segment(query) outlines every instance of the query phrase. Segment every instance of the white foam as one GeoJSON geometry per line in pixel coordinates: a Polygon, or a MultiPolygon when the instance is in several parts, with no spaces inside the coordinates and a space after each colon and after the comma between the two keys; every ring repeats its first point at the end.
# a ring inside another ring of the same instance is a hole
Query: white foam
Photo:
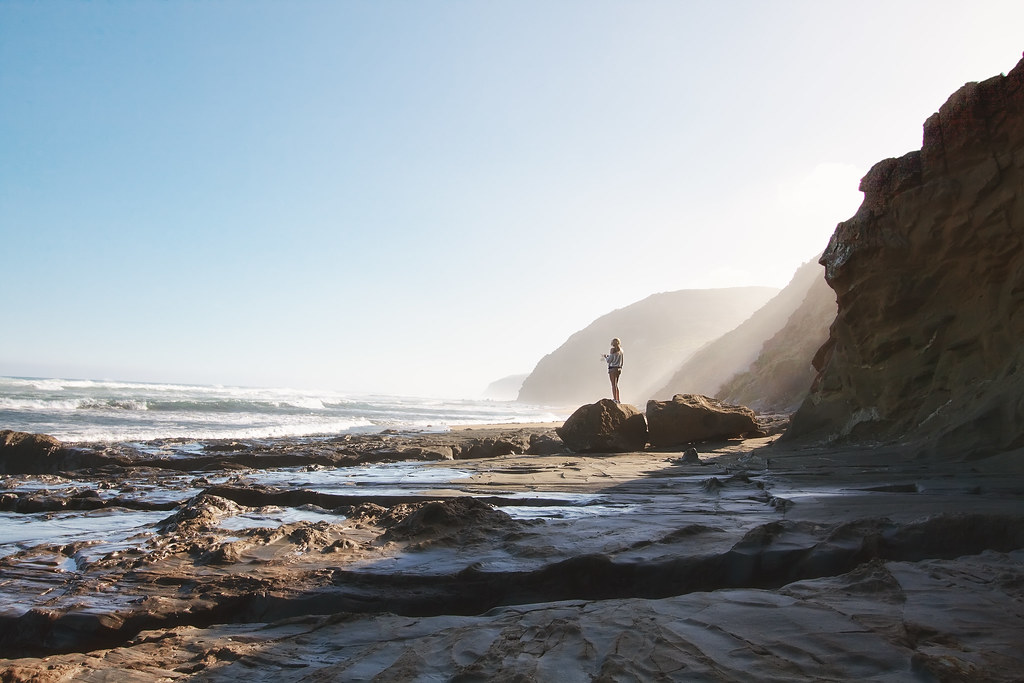
{"type": "Polygon", "coordinates": [[[375,427],[367,420],[337,420],[312,423],[282,424],[255,426],[240,423],[236,426],[227,425],[203,426],[201,419],[193,419],[189,424],[178,423],[154,426],[150,424],[114,428],[99,426],[83,428],[78,427],[65,431],[59,428],[52,429],[45,432],[65,442],[88,442],[115,443],[137,441],[143,442],[163,439],[186,438],[200,440],[235,439],[291,438],[318,435],[342,434],[361,427],[375,427]]]}
{"type": "Polygon", "coordinates": [[[4,412],[2,428],[45,433],[67,442],[147,441],[168,438],[204,439],[294,437],[337,434],[353,431],[368,432],[388,429],[443,430],[454,424],[554,421],[560,417],[544,408],[509,402],[440,399],[375,395],[350,395],[327,391],[309,392],[286,388],[258,388],[119,382],[91,380],[0,378],[0,411],[4,412]]]}
{"type": "Polygon", "coordinates": [[[58,400],[32,399],[0,397],[0,410],[48,412],[73,411],[79,408],[81,401],[76,399],[58,400]]]}

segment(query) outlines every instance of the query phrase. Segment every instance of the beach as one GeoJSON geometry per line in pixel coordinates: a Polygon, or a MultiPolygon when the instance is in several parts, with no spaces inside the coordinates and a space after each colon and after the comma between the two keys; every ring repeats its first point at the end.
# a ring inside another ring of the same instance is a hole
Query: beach
{"type": "Polygon", "coordinates": [[[698,444],[699,464],[668,448],[616,454],[568,453],[549,423],[452,426],[447,432],[346,435],[328,439],[215,440],[187,445],[190,450],[76,445],[79,461],[90,451],[98,460],[76,473],[4,474],[0,501],[4,517],[0,628],[3,680],[403,680],[940,680],[1019,680],[1024,638],[1024,473],[1010,455],[936,462],[906,449],[778,443],[776,436],[698,444]],[[47,533],[33,539],[43,519],[47,533]]]}
{"type": "Polygon", "coordinates": [[[0,299],[11,321],[0,336],[0,683],[297,682],[301,681],[622,683],[670,681],[1024,683],[1024,69],[1021,2],[893,4],[880,13],[853,3],[365,3],[0,2],[3,271],[0,299]]]}

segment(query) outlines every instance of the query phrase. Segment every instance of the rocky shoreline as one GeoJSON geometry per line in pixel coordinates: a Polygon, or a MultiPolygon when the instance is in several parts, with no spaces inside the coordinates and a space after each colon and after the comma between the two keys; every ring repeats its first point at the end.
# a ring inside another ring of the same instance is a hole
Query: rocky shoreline
{"type": "Polygon", "coordinates": [[[853,677],[1015,680],[1022,662],[1015,644],[1024,640],[1024,474],[1006,457],[930,463],[892,448],[797,446],[776,443],[776,436],[701,443],[697,459],[667,448],[612,454],[566,452],[550,425],[502,426],[437,433],[245,442],[169,442],[74,448],[106,459],[102,465],[56,473],[4,474],[0,483],[8,553],[0,558],[0,668],[2,680],[265,680],[480,679],[577,675],[584,679],[741,678],[804,680],[853,677]],[[49,537],[12,542],[22,528],[48,528],[49,537]]]}

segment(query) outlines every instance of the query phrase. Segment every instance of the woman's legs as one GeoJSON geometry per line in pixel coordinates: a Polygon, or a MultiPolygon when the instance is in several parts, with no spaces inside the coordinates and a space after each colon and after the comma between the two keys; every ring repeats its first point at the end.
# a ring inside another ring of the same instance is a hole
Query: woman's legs
{"type": "Polygon", "coordinates": [[[612,389],[613,397],[616,403],[620,402],[618,383],[618,380],[622,370],[614,369],[609,371],[609,375],[612,389]]]}

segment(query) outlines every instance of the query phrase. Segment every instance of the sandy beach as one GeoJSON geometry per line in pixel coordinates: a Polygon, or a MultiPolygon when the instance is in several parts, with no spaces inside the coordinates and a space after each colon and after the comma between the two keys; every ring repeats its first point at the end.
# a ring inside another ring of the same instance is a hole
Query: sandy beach
{"type": "Polygon", "coordinates": [[[125,448],[106,450],[112,462],[75,473],[3,476],[2,508],[28,518],[27,510],[41,510],[62,525],[80,524],[74,537],[25,542],[0,560],[2,680],[398,680],[1020,680],[1024,634],[1024,473],[1006,456],[937,464],[895,448],[790,446],[770,437],[698,445],[700,464],[689,464],[674,450],[588,455],[552,450],[554,424],[456,426],[446,433],[380,435],[319,441],[211,442],[190,458],[167,456],[174,470],[133,459],[125,448]],[[434,457],[438,454],[470,455],[488,444],[489,457],[434,457]],[[111,526],[135,528],[127,537],[109,535],[111,526]]]}

